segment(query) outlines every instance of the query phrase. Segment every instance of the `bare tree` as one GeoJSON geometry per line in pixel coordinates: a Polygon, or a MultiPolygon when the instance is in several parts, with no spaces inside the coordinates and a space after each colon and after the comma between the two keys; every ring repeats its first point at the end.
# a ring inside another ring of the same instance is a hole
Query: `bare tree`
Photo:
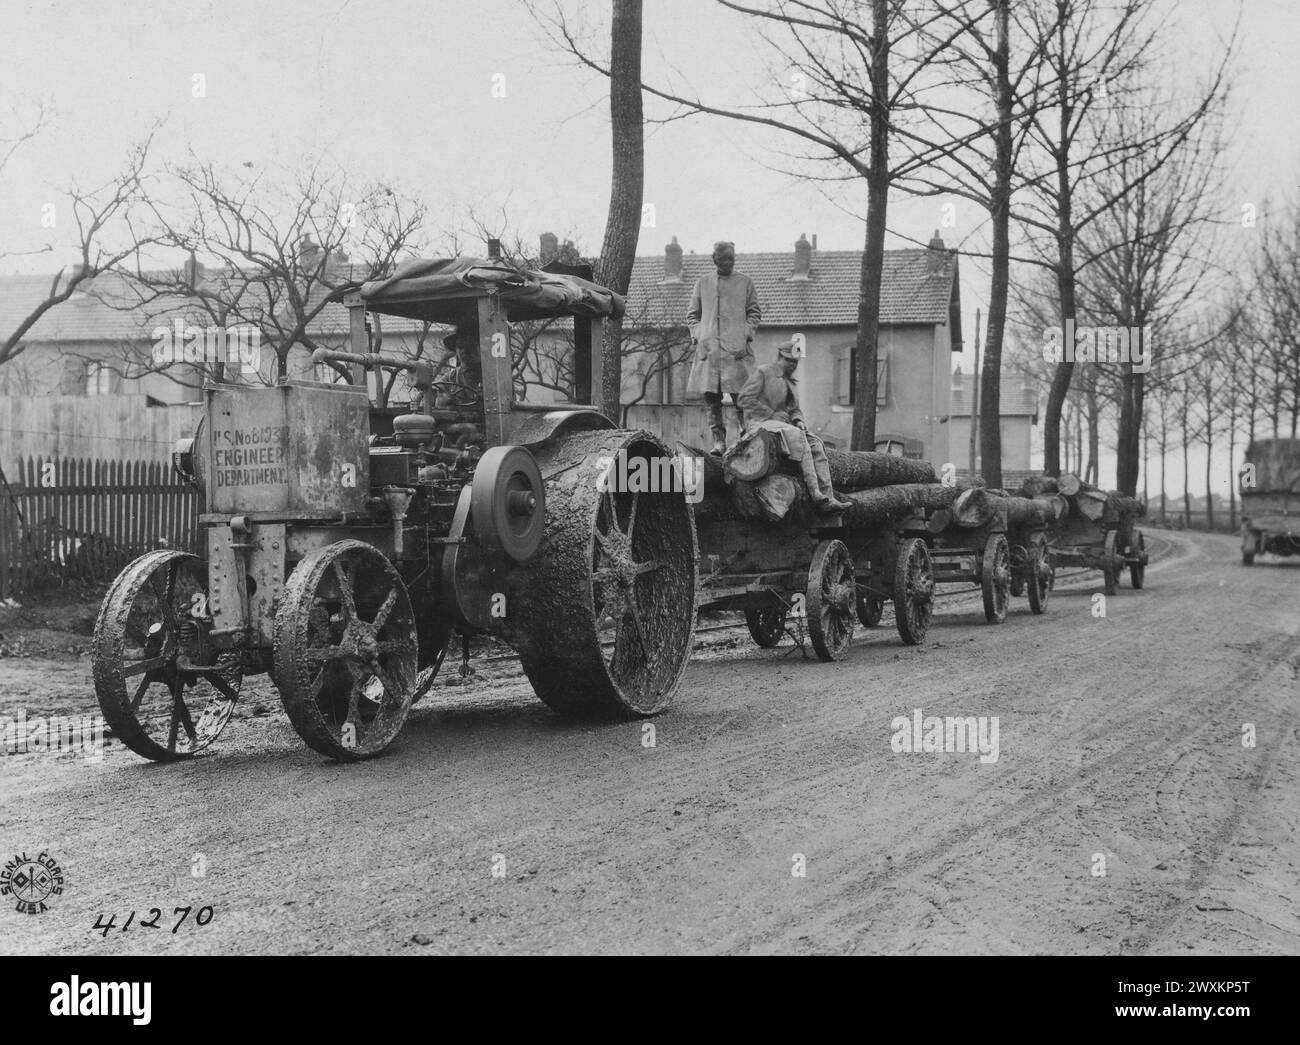
{"type": "MultiPolygon", "coordinates": [[[[46,293],[11,330],[0,330],[0,365],[10,362],[27,348],[27,335],[49,311],[67,301],[89,281],[119,265],[142,245],[150,242],[150,237],[140,231],[138,211],[145,198],[146,168],[153,134],[129,150],[123,169],[106,184],[89,191],[75,184],[67,190],[71,213],[76,227],[79,259],[70,271],[63,267],[54,275],[46,293]]],[[[24,130],[10,137],[0,139],[0,175],[18,149],[36,137],[45,118],[42,111],[24,130]]],[[[48,243],[39,253],[54,251],[48,243]]]]}

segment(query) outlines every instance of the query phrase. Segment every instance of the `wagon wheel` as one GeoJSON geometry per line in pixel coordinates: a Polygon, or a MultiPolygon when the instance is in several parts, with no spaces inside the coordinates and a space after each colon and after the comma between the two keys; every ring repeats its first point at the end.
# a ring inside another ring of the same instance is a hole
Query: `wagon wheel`
{"type": "Polygon", "coordinates": [[[1050,594],[1054,586],[1054,568],[1051,564],[1045,542],[1040,539],[1031,543],[1029,550],[1029,577],[1025,580],[1029,604],[1032,613],[1041,614],[1045,612],[1050,594]]]}
{"type": "MultiPolygon", "coordinates": [[[[425,663],[418,667],[412,701],[413,705],[421,700],[433,686],[449,647],[453,629],[451,623],[434,628],[434,634],[426,641],[425,635],[420,633],[418,661],[425,663]]],[[[382,699],[385,684],[377,677],[373,675],[365,682],[362,695],[369,703],[377,705],[382,699]]]]}
{"type": "Polygon", "coordinates": [[[897,630],[904,643],[918,646],[924,639],[933,612],[934,582],[929,550],[922,538],[905,538],[899,545],[893,591],[893,597],[897,630]]]}
{"type": "Polygon", "coordinates": [[[237,651],[216,651],[206,639],[212,623],[208,606],[207,567],[198,557],[174,550],[152,551],[131,563],[111,585],[99,610],[92,645],[92,669],[100,708],[113,734],[137,754],[158,762],[188,758],[212,743],[230,719],[242,679],[241,659],[237,651]]]}
{"type": "Polygon", "coordinates": [[[1138,590],[1142,589],[1144,585],[1145,569],[1147,561],[1147,554],[1145,548],[1145,538],[1140,530],[1135,530],[1135,538],[1130,547],[1130,557],[1129,568],[1131,585],[1133,589],[1138,590]]]}
{"type": "Polygon", "coordinates": [[[773,648],[777,646],[784,634],[784,626],[786,611],[783,606],[759,609],[748,609],[743,612],[750,634],[760,648],[773,648]]]}
{"type": "Polygon", "coordinates": [[[302,739],[316,751],[339,760],[352,761],[372,757],[385,749],[399,733],[411,706],[417,677],[417,637],[409,595],[395,568],[379,551],[361,541],[345,540],[318,549],[299,562],[286,583],[275,620],[274,679],[291,722],[302,739]],[[377,701],[363,699],[372,678],[380,679],[382,690],[377,701]]]}
{"type": "Polygon", "coordinates": [[[884,603],[883,599],[873,594],[868,590],[864,590],[864,586],[858,585],[856,600],[856,610],[859,622],[866,628],[873,628],[878,626],[883,615],[884,603]]]}
{"type": "Polygon", "coordinates": [[[1004,534],[992,534],[985,543],[980,571],[984,610],[988,624],[1005,622],[1010,588],[1011,571],[1009,545],[1004,534]]]}
{"type": "Polygon", "coordinates": [[[1110,596],[1115,595],[1118,587],[1118,579],[1122,564],[1117,548],[1118,533],[1113,529],[1106,532],[1102,556],[1102,565],[1105,595],[1110,596]]]}
{"type": "Polygon", "coordinates": [[[520,653],[521,664],[539,698],[556,711],[574,715],[622,716],[654,714],[669,706],[689,659],[695,623],[696,540],[693,514],[684,494],[683,476],[669,449],[648,431],[602,431],[562,434],[535,450],[546,481],[548,508],[542,544],[536,556],[509,576],[509,611],[503,631],[520,653]],[[616,490],[609,484],[626,474],[630,490],[616,490]],[[627,455],[626,468],[609,469],[621,453],[627,455]]]}
{"type": "Polygon", "coordinates": [[[843,542],[834,539],[821,541],[815,549],[809,569],[806,604],[809,634],[815,651],[821,660],[830,661],[843,659],[849,647],[854,629],[855,599],[856,587],[852,557],[843,542]]]}

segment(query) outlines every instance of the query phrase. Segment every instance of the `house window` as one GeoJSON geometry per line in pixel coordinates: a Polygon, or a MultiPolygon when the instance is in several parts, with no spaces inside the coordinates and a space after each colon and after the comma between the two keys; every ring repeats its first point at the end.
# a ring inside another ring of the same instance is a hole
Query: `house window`
{"type": "MultiPolygon", "coordinates": [[[[852,343],[833,348],[835,363],[834,386],[833,394],[836,404],[850,407],[854,402],[856,375],[854,346],[852,343]]],[[[889,364],[888,352],[877,355],[877,407],[885,407],[887,403],[889,364]]]]}
{"type": "Polygon", "coordinates": [[[114,393],[117,374],[106,364],[98,362],[90,362],[86,366],[85,395],[109,395],[114,393]]]}

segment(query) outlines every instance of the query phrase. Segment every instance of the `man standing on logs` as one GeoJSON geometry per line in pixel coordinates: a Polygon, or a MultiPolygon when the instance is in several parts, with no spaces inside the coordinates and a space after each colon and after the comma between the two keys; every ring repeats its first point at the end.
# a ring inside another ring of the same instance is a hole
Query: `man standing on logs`
{"type": "Polygon", "coordinates": [[[709,418],[714,441],[710,453],[720,455],[726,450],[726,429],[722,411],[723,393],[729,393],[737,409],[739,430],[744,431],[744,415],[738,396],[749,376],[749,361],[753,360],[752,342],[762,316],[755,287],[750,277],[734,272],[735,250],[733,242],[718,241],[714,246],[712,257],[717,272],[703,274],[695,283],[687,315],[687,321],[695,353],[687,385],[688,393],[702,394],[709,408],[709,418]]]}
{"type": "Polygon", "coordinates": [[[746,433],[762,430],[775,433],[782,440],[787,457],[800,465],[805,483],[817,511],[830,514],[847,510],[852,504],[838,498],[833,488],[827,456],[821,439],[808,431],[798,401],[793,375],[799,363],[795,341],[779,346],[777,361],[756,368],[740,394],[739,405],[746,420],[746,433]]]}

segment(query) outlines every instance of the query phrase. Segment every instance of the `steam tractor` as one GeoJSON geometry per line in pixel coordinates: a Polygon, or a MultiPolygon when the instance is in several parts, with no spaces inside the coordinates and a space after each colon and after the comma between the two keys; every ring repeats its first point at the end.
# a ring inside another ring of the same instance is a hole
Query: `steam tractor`
{"type": "Polygon", "coordinates": [[[202,491],[200,555],[161,549],[138,558],[114,581],[100,609],[93,641],[93,671],[99,704],[114,735],[138,754],[160,762],[190,757],[213,742],[230,719],[245,675],[269,672],[295,730],[312,749],[338,760],[359,760],[379,754],[396,738],[414,701],[428,689],[454,638],[489,633],[513,645],[538,698],[565,715],[646,716],[662,711],[675,694],[689,657],[695,623],[696,535],[684,485],[642,489],[611,481],[614,474],[676,475],[680,465],[655,434],[621,429],[589,404],[599,383],[602,320],[622,314],[623,300],[580,272],[523,269],[493,257],[412,261],[347,295],[351,351],[317,349],[314,360],[346,375],[346,384],[281,379],[273,386],[209,383],[202,422],[174,454],[175,466],[202,491]],[[510,324],[536,320],[573,331],[573,403],[539,405],[515,400],[510,324]],[[456,379],[439,381],[430,363],[376,353],[386,315],[455,329],[456,379]],[[404,371],[415,392],[409,413],[373,408],[368,383],[392,382],[394,371],[404,371]]]}

